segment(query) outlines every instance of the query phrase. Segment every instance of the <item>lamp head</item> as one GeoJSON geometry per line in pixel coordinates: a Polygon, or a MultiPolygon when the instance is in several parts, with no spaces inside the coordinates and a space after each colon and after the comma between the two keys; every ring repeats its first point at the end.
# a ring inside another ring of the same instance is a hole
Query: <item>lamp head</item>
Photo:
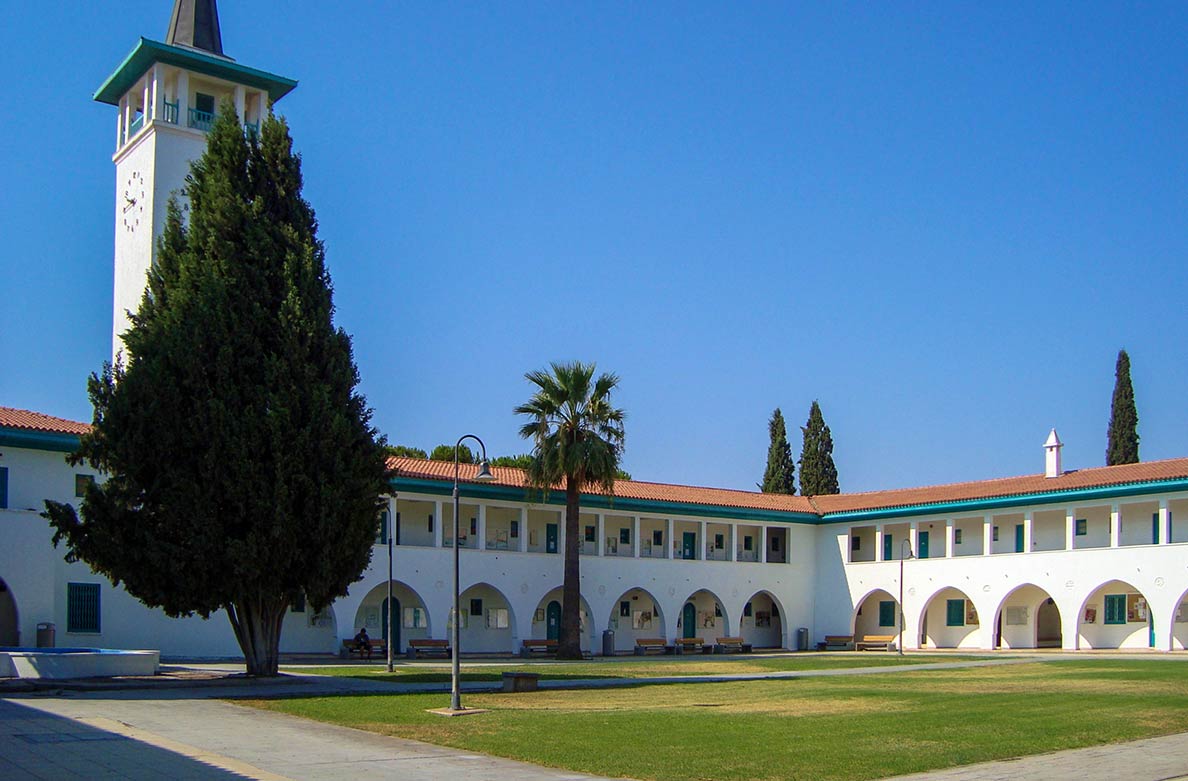
{"type": "Polygon", "coordinates": [[[480,462],[478,472],[473,479],[477,481],[489,481],[494,480],[494,476],[491,472],[488,460],[484,458],[480,462]]]}

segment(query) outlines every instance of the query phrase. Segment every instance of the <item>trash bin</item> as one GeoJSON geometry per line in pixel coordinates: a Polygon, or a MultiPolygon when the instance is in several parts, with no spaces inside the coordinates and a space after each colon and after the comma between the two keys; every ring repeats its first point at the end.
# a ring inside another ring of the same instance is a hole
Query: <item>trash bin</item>
{"type": "Polygon", "coordinates": [[[602,656],[613,656],[615,653],[615,631],[607,629],[602,633],[602,656]]]}
{"type": "Polygon", "coordinates": [[[54,623],[38,623],[36,633],[36,647],[41,648],[51,648],[55,647],[55,640],[56,628],[54,623]]]}
{"type": "Polygon", "coordinates": [[[801,651],[805,651],[809,650],[809,628],[802,627],[797,630],[797,650],[801,651]]]}

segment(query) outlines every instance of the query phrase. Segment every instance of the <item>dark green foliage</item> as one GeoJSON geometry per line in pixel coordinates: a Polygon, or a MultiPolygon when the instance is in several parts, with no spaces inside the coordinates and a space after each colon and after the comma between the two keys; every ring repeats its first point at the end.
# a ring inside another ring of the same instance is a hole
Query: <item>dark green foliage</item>
{"type": "Polygon", "coordinates": [[[530,467],[533,457],[529,454],[519,454],[511,456],[499,456],[490,460],[489,464],[493,467],[508,467],[526,470],[530,467]]]}
{"type": "Polygon", "coordinates": [[[188,228],[176,203],[171,201],[146,292],[125,336],[128,364],[107,365],[88,382],[95,423],[69,461],[89,463],[108,478],[87,488],[79,519],[71,505],[46,502],[55,543],[66,542],[68,560],[82,560],[146,604],[174,616],[227,611],[251,674],[275,675],[281,623],[292,597],[302,591],[315,610],[342,596],[368,565],[387,476],[382,440],[370,425],[370,412],[355,388],[358,378],[347,333],[334,327],[331,286],[312,208],[301,198],[302,176],[285,121],[269,117],[263,122],[258,139],[246,140],[231,105],[225,102],[209,135],[207,152],[193,164],[186,189],[190,204],[188,228]]]}
{"type": "Polygon", "coordinates": [[[610,397],[618,382],[617,375],[605,373],[594,379],[595,365],[575,362],[566,364],[552,363],[550,371],[531,371],[524,376],[536,387],[530,401],[515,408],[515,414],[529,416],[520,431],[521,437],[533,441],[532,459],[526,474],[528,484],[545,492],[560,484],[566,493],[565,542],[562,610],[557,657],[565,659],[581,659],[580,638],[580,491],[587,486],[596,486],[612,493],[624,444],[624,411],[612,406],[610,397]]]}
{"type": "Polygon", "coordinates": [[[385,454],[390,457],[425,459],[429,458],[426,451],[418,448],[402,445],[389,445],[385,447],[385,454]]]}
{"type": "Polygon", "coordinates": [[[1117,357],[1114,388],[1111,407],[1111,414],[1107,436],[1106,466],[1139,463],[1139,435],[1137,431],[1138,417],[1130,373],[1130,361],[1126,350],[1120,350],[1117,357]]]}
{"type": "Polygon", "coordinates": [[[803,445],[800,461],[800,473],[801,493],[806,496],[834,494],[839,493],[838,473],[832,456],[833,443],[829,427],[825,425],[819,404],[815,399],[812,403],[806,425],[802,427],[803,445]]]}
{"type": "Polygon", "coordinates": [[[787,436],[785,420],[780,409],[776,407],[769,422],[769,431],[770,441],[765,472],[760,488],[765,493],[795,494],[796,490],[793,461],[787,436]]]}
{"type": "MultiPolygon", "coordinates": [[[[429,456],[430,460],[454,462],[455,458],[455,445],[442,444],[437,446],[431,451],[429,456]]],[[[477,463],[477,458],[467,445],[464,444],[457,447],[458,464],[473,464],[477,463]]]]}

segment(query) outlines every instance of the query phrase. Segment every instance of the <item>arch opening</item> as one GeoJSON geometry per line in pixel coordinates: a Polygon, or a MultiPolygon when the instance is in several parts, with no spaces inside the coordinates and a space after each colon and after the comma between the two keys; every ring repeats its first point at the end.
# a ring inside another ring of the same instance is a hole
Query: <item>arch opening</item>
{"type": "Polygon", "coordinates": [[[853,614],[851,623],[854,640],[859,642],[863,637],[874,636],[897,635],[899,630],[899,604],[897,598],[883,589],[875,589],[865,596],[859,603],[853,614]]]}
{"type": "Polygon", "coordinates": [[[1146,648],[1155,647],[1154,619],[1148,600],[1138,589],[1126,581],[1113,580],[1096,587],[1084,601],[1077,617],[1077,622],[1080,647],[1094,649],[1146,648]]]}
{"type": "Polygon", "coordinates": [[[461,622],[459,626],[459,651],[463,654],[498,653],[515,653],[515,615],[510,602],[499,589],[485,582],[469,586],[460,595],[461,622]]]}
{"type": "Polygon", "coordinates": [[[687,597],[683,604],[678,620],[678,636],[685,638],[701,638],[705,644],[712,644],[720,637],[731,636],[731,624],[724,606],[716,594],[707,589],[700,589],[687,597]]]}
{"type": "Polygon", "coordinates": [[[6,582],[0,578],[0,646],[10,646],[15,647],[20,645],[19,616],[14,595],[6,582]]]}
{"type": "Polygon", "coordinates": [[[409,640],[431,638],[430,616],[424,601],[414,589],[401,581],[393,581],[393,603],[389,612],[387,596],[387,581],[372,588],[363,599],[356,612],[353,626],[349,630],[352,636],[364,627],[372,638],[383,638],[392,642],[393,653],[398,655],[405,652],[409,640]],[[389,614],[392,620],[389,626],[389,614]]]}
{"type": "Polygon", "coordinates": [[[1052,597],[1046,590],[1033,584],[1022,584],[1005,596],[998,607],[995,618],[994,648],[1012,649],[1061,648],[1063,643],[1061,617],[1059,609],[1052,597]]]}
{"type": "Polygon", "coordinates": [[[762,648],[782,648],[784,641],[782,614],[778,601],[769,591],[761,590],[752,595],[744,605],[740,625],[740,635],[746,643],[757,649],[762,648]]]}
{"type": "Polygon", "coordinates": [[[945,587],[936,592],[927,602],[921,614],[920,626],[920,648],[968,648],[979,647],[980,618],[973,602],[966,593],[956,587],[945,587]]]}
{"type": "Polygon", "coordinates": [[[1174,611],[1172,628],[1171,649],[1176,650],[1185,650],[1188,646],[1188,591],[1186,591],[1173,606],[1174,611]]]}
{"type": "MultiPolygon", "coordinates": [[[[531,639],[559,639],[560,619],[562,606],[563,588],[559,586],[545,593],[537,604],[533,614],[531,628],[531,639]]],[[[593,614],[584,596],[583,596],[579,607],[580,641],[582,652],[589,652],[594,646],[594,623],[592,619],[593,614]]]]}
{"type": "Polygon", "coordinates": [[[666,623],[658,602],[652,594],[643,588],[635,587],[624,592],[613,604],[607,626],[615,632],[615,653],[634,652],[635,640],[643,638],[666,638],[666,623]]]}

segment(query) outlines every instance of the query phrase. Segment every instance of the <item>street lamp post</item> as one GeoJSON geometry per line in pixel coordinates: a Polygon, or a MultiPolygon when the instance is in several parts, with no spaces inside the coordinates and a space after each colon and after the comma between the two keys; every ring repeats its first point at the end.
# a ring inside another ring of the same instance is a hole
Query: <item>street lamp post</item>
{"type": "Polygon", "coordinates": [[[899,626],[898,653],[902,657],[904,653],[903,644],[904,620],[904,560],[914,558],[909,539],[904,539],[901,544],[900,570],[899,581],[899,626]]]}
{"type": "Polygon", "coordinates": [[[397,494],[393,493],[389,499],[387,539],[388,555],[387,608],[387,636],[386,640],[387,656],[387,672],[391,673],[394,669],[393,662],[393,640],[395,633],[393,619],[393,551],[395,525],[396,499],[397,494]]]}
{"type": "Polygon", "coordinates": [[[478,471],[473,479],[477,481],[488,481],[493,479],[487,458],[484,443],[475,435],[468,434],[459,438],[455,445],[453,498],[454,502],[453,526],[453,619],[451,637],[452,655],[451,700],[450,711],[462,711],[460,693],[460,652],[459,635],[460,613],[459,546],[459,520],[460,512],[459,471],[459,449],[465,439],[474,439],[481,448],[481,458],[478,471]]]}

